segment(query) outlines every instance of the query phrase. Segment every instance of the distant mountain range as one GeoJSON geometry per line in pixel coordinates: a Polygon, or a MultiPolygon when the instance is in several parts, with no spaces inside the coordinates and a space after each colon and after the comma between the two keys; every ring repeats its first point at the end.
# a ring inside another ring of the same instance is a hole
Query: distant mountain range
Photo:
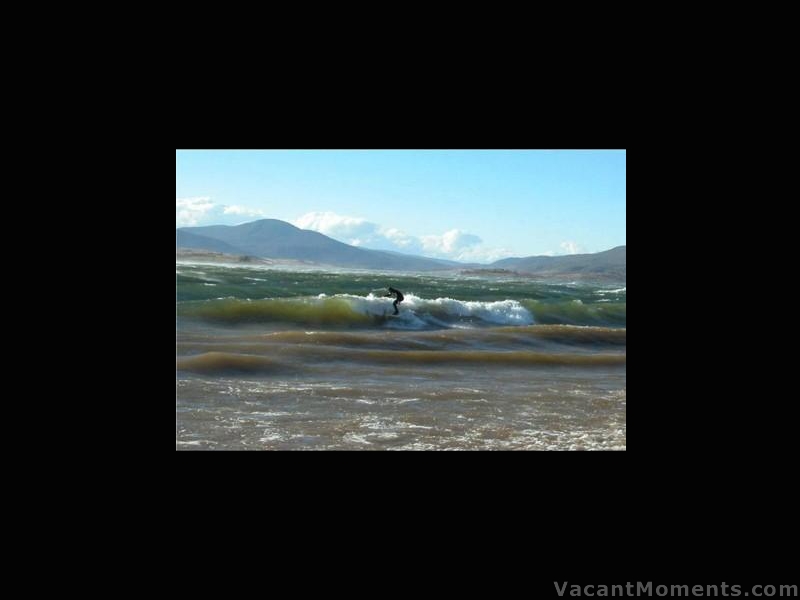
{"type": "Polygon", "coordinates": [[[410,255],[359,248],[337,241],[317,232],[301,229],[280,220],[265,219],[234,226],[181,227],[176,233],[176,245],[180,248],[205,249],[234,254],[241,254],[259,257],[304,260],[335,266],[382,270],[428,271],[452,269],[460,263],[410,255]]]}
{"type": "Polygon", "coordinates": [[[538,256],[522,258],[510,258],[502,259],[492,263],[491,267],[509,269],[525,273],[548,275],[562,274],[589,275],[599,275],[624,280],[626,279],[626,246],[619,246],[609,250],[592,254],[579,254],[560,256],[538,256]]]}
{"type": "Polygon", "coordinates": [[[336,266],[379,270],[434,271],[461,269],[467,267],[490,270],[502,269],[545,276],[556,275],[596,276],[624,281],[626,276],[626,246],[620,246],[601,253],[551,257],[547,256],[501,259],[489,265],[468,264],[385,251],[381,251],[355,247],[332,239],[320,233],[301,229],[280,220],[264,219],[235,226],[218,225],[214,226],[180,228],[176,230],[176,247],[266,258],[300,260],[336,266]]]}
{"type": "Polygon", "coordinates": [[[176,232],[176,248],[185,248],[198,249],[237,255],[247,254],[223,241],[202,235],[198,235],[179,228],[176,232]]]}

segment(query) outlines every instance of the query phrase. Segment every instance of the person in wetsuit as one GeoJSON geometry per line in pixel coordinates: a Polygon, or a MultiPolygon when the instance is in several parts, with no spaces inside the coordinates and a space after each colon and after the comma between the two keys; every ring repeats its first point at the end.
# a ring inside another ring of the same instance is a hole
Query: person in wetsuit
{"type": "Polygon", "coordinates": [[[394,300],[393,305],[395,310],[394,315],[397,315],[399,312],[397,304],[403,301],[404,297],[402,293],[398,290],[392,287],[388,287],[389,293],[385,295],[389,297],[394,295],[396,299],[394,300]]]}

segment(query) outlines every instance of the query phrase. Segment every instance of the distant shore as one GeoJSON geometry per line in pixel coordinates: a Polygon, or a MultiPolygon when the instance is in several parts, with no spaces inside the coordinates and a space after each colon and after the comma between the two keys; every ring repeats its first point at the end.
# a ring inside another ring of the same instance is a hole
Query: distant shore
{"type": "Polygon", "coordinates": [[[176,262],[201,262],[227,264],[258,265],[288,267],[317,267],[321,266],[314,262],[290,259],[271,259],[245,255],[230,254],[205,250],[185,248],[176,248],[176,262]]]}
{"type": "MultiPolygon", "coordinates": [[[[296,268],[320,270],[342,270],[342,268],[310,261],[279,258],[263,258],[254,256],[217,252],[208,250],[187,248],[176,248],[176,262],[196,263],[230,264],[246,266],[269,266],[279,268],[296,268]]],[[[566,282],[571,281],[626,284],[626,277],[614,273],[556,272],[545,272],[531,273],[508,269],[487,267],[489,268],[450,269],[443,271],[442,274],[505,278],[516,278],[537,281],[566,282]]],[[[373,269],[358,269],[354,268],[349,270],[359,272],[363,271],[378,272],[373,269]]]]}
{"type": "Polygon", "coordinates": [[[626,278],[615,274],[592,273],[576,272],[545,272],[531,273],[507,269],[491,268],[482,269],[478,268],[471,269],[463,269],[458,272],[462,275],[485,277],[491,277],[506,278],[510,277],[527,279],[539,281],[567,282],[571,281],[616,283],[626,284],[626,278]]]}

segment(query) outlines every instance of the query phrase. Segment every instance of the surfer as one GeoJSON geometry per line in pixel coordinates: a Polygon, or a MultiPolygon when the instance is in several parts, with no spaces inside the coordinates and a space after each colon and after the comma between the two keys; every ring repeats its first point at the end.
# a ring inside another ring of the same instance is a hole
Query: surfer
{"type": "Polygon", "coordinates": [[[395,295],[396,298],[393,303],[394,309],[394,315],[397,315],[399,312],[397,304],[403,301],[404,297],[402,293],[398,290],[392,287],[388,287],[389,293],[385,295],[388,297],[395,295]]]}

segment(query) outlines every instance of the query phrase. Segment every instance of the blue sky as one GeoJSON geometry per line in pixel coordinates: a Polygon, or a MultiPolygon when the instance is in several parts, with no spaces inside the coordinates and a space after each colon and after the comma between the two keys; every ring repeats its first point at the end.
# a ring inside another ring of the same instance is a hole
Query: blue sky
{"type": "Polygon", "coordinates": [[[354,245],[474,262],[488,262],[509,256],[553,255],[601,251],[626,243],[626,151],[570,150],[342,150],[185,150],[176,152],[176,226],[242,223],[260,218],[277,218],[354,245]]]}

